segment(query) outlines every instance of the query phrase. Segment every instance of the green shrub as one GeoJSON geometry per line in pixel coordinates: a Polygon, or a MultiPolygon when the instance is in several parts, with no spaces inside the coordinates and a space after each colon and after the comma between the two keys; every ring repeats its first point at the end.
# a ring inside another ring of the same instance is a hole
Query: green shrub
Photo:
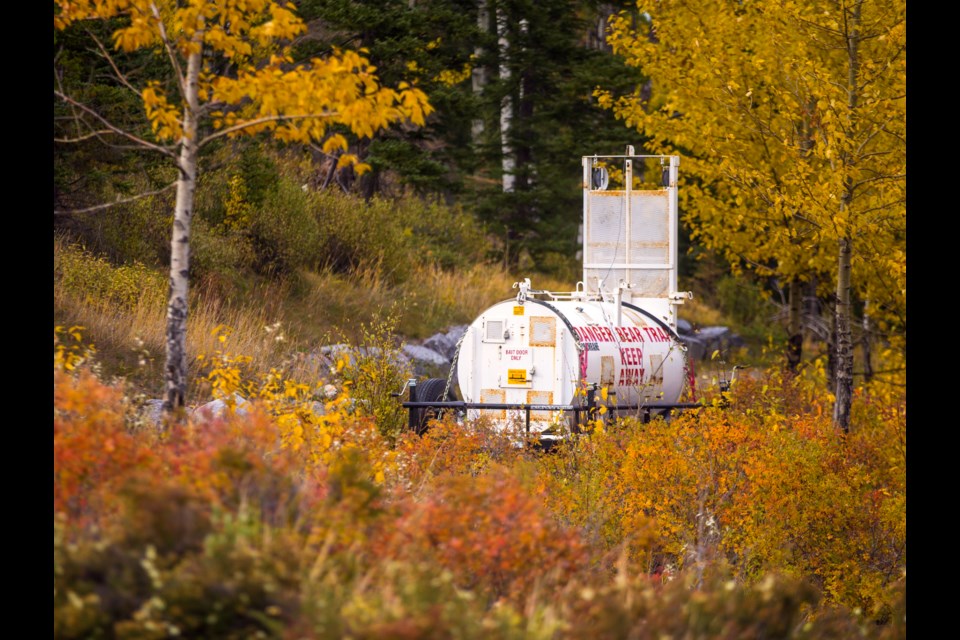
{"type": "Polygon", "coordinates": [[[161,267],[169,264],[170,244],[174,206],[170,194],[162,194],[135,201],[124,206],[107,211],[100,222],[100,233],[102,237],[102,252],[117,264],[138,262],[155,267],[161,267]]]}
{"type": "Polygon", "coordinates": [[[435,264],[444,269],[465,268],[481,261],[486,249],[486,239],[481,228],[472,216],[464,212],[461,208],[448,206],[436,202],[427,204],[419,200],[409,198],[398,202],[397,212],[413,232],[413,240],[415,244],[415,258],[422,264],[435,264]]]}
{"type": "Polygon", "coordinates": [[[571,288],[582,276],[582,272],[581,263],[573,256],[563,254],[556,252],[545,252],[540,258],[536,266],[538,271],[552,276],[557,279],[570,283],[571,288]]]}
{"type": "MultiPolygon", "coordinates": [[[[169,263],[170,243],[174,206],[174,194],[172,189],[158,194],[137,199],[85,214],[77,214],[55,218],[55,232],[67,233],[77,242],[82,244],[96,255],[103,256],[115,265],[138,262],[150,267],[160,267],[169,263]]],[[[104,203],[155,190],[171,181],[171,177],[147,165],[146,171],[154,171],[161,174],[150,178],[138,174],[126,176],[122,183],[91,195],[92,203],[104,203]]]]}
{"type": "Polygon", "coordinates": [[[780,342],[786,338],[784,328],[773,321],[775,309],[767,294],[760,285],[743,278],[726,275],[718,280],[715,287],[717,304],[721,312],[734,323],[734,330],[742,334],[745,338],[764,342],[768,337],[780,342]]]}
{"type": "Polygon", "coordinates": [[[724,276],[717,282],[716,287],[718,302],[721,310],[737,322],[744,325],[748,325],[758,320],[765,321],[770,314],[769,304],[758,286],[744,279],[730,276],[724,276]]]}
{"type": "Polygon", "coordinates": [[[740,638],[829,639],[843,640],[856,637],[877,637],[878,628],[865,624],[847,610],[824,607],[812,614],[820,602],[820,593],[807,583],[794,578],[770,574],[756,584],[747,587],[737,583],[718,570],[700,581],[691,573],[684,573],[661,584],[641,578],[630,580],[623,575],[599,588],[585,588],[568,601],[566,617],[572,624],[564,637],[634,638],[641,640],[665,638],[710,638],[735,640],[740,638]]]}
{"type": "Polygon", "coordinates": [[[358,410],[362,415],[373,416],[379,433],[393,443],[407,424],[407,411],[392,394],[398,391],[412,375],[404,366],[401,356],[401,347],[396,337],[397,316],[392,312],[380,316],[369,323],[361,323],[357,337],[350,338],[343,329],[339,331],[341,340],[350,344],[346,352],[338,356],[342,364],[339,371],[357,405],[358,410]]]}
{"type": "Polygon", "coordinates": [[[250,236],[239,232],[224,233],[212,228],[206,220],[195,216],[192,224],[191,243],[191,273],[202,280],[213,279],[232,281],[250,273],[255,260],[255,252],[250,236]]]}
{"type": "Polygon", "coordinates": [[[315,199],[287,179],[278,184],[276,190],[268,191],[261,206],[252,210],[250,229],[255,256],[255,269],[263,274],[288,274],[300,267],[312,267],[320,261],[320,228],[313,213],[315,199]]]}
{"type": "Polygon", "coordinates": [[[196,218],[202,218],[210,229],[221,231],[234,231],[249,232],[252,221],[251,213],[260,207],[268,196],[276,190],[281,178],[275,161],[266,155],[260,144],[249,141],[233,141],[211,153],[211,163],[221,165],[210,171],[200,172],[195,202],[196,218]]]}
{"type": "Polygon", "coordinates": [[[377,273],[392,283],[404,282],[409,276],[415,259],[412,227],[405,227],[401,218],[387,201],[375,197],[367,203],[358,198],[330,192],[316,194],[317,207],[315,213],[321,232],[324,263],[336,272],[347,272],[361,269],[375,269],[377,273]]]}
{"type": "Polygon", "coordinates": [[[138,262],[127,265],[115,266],[103,257],[95,256],[82,246],[69,244],[63,239],[54,241],[54,275],[65,291],[81,299],[115,304],[125,309],[130,309],[141,303],[161,303],[165,298],[167,291],[167,280],[159,270],[149,268],[138,262]]]}
{"type": "Polygon", "coordinates": [[[416,265],[437,265],[445,269],[468,266],[479,260],[483,253],[485,240],[482,231],[473,218],[459,209],[410,197],[392,201],[376,197],[366,202],[355,197],[331,192],[316,194],[317,208],[315,212],[320,226],[325,264],[340,272],[374,267],[378,274],[392,284],[404,283],[414,274],[416,265]]]}

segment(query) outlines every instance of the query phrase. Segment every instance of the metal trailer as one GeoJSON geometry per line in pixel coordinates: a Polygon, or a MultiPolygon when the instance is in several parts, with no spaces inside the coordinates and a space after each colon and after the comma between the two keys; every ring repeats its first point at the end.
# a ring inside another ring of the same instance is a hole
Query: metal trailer
{"type": "Polygon", "coordinates": [[[430,417],[453,408],[468,420],[487,419],[503,430],[516,429],[548,441],[578,430],[598,412],[613,416],[631,414],[644,418],[701,405],[680,400],[695,382],[687,361],[687,350],[677,334],[677,307],[693,294],[677,290],[678,221],[677,200],[678,156],[636,155],[631,145],[623,156],[583,156],[582,279],[571,293],[533,290],[529,278],[514,284],[517,296],[490,306],[471,323],[458,346],[448,378],[407,383],[410,428],[422,431],[430,417]],[[462,401],[451,400],[452,380],[455,370],[462,401]]]}

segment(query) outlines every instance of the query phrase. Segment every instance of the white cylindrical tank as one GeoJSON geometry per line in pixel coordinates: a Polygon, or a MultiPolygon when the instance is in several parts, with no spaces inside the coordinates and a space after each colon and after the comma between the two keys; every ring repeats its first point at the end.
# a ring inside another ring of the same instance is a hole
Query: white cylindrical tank
{"type": "MultiPolygon", "coordinates": [[[[606,400],[600,403],[611,409],[631,407],[663,407],[677,403],[687,384],[686,349],[669,325],[630,303],[619,304],[609,301],[569,299],[546,300],[527,298],[522,304],[515,299],[498,303],[484,311],[469,327],[461,345],[458,362],[458,381],[463,401],[484,403],[556,405],[583,405],[584,390],[594,384],[599,399],[606,388],[606,400]]],[[[549,411],[532,411],[530,429],[537,432],[567,423],[573,415],[549,411]]],[[[487,416],[501,424],[524,419],[524,411],[497,409],[471,409],[467,417],[487,416]]]]}

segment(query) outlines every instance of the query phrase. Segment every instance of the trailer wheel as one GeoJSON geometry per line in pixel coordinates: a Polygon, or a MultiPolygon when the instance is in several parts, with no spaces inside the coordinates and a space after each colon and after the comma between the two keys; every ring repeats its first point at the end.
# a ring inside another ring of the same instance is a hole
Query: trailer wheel
{"type": "MultiPolygon", "coordinates": [[[[446,387],[446,380],[439,378],[431,378],[418,385],[417,390],[417,401],[422,402],[442,402],[450,398],[444,398],[444,391],[446,387]]],[[[427,430],[429,420],[442,418],[443,408],[427,407],[417,409],[417,423],[416,434],[421,435],[427,430]]]]}

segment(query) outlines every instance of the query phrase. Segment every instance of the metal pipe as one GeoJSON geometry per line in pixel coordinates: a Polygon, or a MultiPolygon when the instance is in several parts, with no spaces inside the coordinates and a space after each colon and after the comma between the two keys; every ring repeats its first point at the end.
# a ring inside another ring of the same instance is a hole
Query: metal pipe
{"type": "Polygon", "coordinates": [[[406,407],[409,406],[408,427],[411,431],[417,431],[419,427],[417,416],[417,412],[413,405],[417,404],[417,397],[416,388],[417,386],[416,379],[409,379],[409,402],[402,404],[406,407]]]}
{"type": "MultiPolygon", "coordinates": [[[[624,246],[625,250],[624,260],[624,264],[630,264],[631,247],[632,241],[632,193],[633,171],[633,159],[634,149],[633,145],[628,145],[626,149],[628,157],[625,161],[625,183],[624,187],[625,193],[625,233],[626,237],[624,246]]],[[[624,267],[624,275],[627,282],[632,283],[633,279],[629,269],[624,267]]]]}
{"type": "MultiPolygon", "coordinates": [[[[404,408],[424,408],[428,407],[465,409],[516,410],[547,411],[578,411],[584,408],[578,405],[511,403],[476,403],[460,401],[429,402],[425,401],[409,401],[401,403],[404,408]]],[[[701,403],[694,403],[650,404],[634,405],[619,405],[612,407],[620,411],[637,410],[643,409],[650,410],[685,409],[700,408],[707,406],[701,403]]]]}

